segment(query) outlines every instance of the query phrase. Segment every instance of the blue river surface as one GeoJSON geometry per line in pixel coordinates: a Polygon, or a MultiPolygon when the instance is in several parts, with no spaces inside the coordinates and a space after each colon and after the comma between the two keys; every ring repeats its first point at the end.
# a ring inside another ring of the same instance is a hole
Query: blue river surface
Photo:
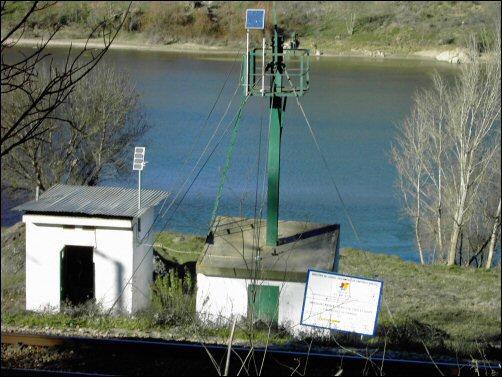
{"type": "MultiPolygon", "coordinates": [[[[399,193],[395,186],[396,172],[390,160],[390,148],[402,120],[410,112],[415,91],[431,86],[431,74],[436,70],[448,76],[453,75],[456,68],[450,65],[424,61],[389,59],[381,60],[321,57],[311,58],[310,91],[300,99],[329,165],[328,174],[294,98],[288,98],[282,140],[280,196],[280,219],[307,220],[318,223],[341,223],[341,247],[356,247],[371,251],[398,255],[407,260],[418,260],[412,228],[408,219],[402,214],[399,193]],[[334,177],[360,238],[360,243],[351,228],[328,175],[334,177]]],[[[241,89],[233,96],[238,85],[241,64],[239,56],[228,56],[112,50],[108,53],[103,64],[110,64],[130,75],[142,97],[141,101],[148,120],[153,126],[137,145],[147,146],[146,159],[148,163],[142,176],[143,187],[162,189],[175,193],[190,172],[229,104],[229,110],[219,130],[226,129],[237,111],[242,97],[241,89]],[[222,93],[208,122],[205,121],[223,86],[222,93]]],[[[255,206],[262,207],[268,126],[268,101],[261,97],[251,97],[245,107],[232,160],[217,214],[254,216],[255,206]]],[[[203,235],[207,232],[230,141],[230,131],[225,136],[179,206],[174,206],[156,225],[156,230],[166,229],[203,235]]],[[[2,227],[20,220],[20,215],[9,210],[15,202],[2,195],[2,227]]],[[[137,186],[137,175],[131,171],[129,176],[106,181],[103,185],[137,186]]],[[[55,58],[63,56],[64,50],[53,51],[55,58]]]]}

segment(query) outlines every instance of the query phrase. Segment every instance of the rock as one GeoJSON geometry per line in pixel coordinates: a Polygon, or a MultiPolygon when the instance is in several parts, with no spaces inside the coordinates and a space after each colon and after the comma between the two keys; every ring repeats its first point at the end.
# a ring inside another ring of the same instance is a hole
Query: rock
{"type": "Polygon", "coordinates": [[[452,64],[456,64],[468,62],[470,60],[466,52],[458,48],[457,49],[445,51],[440,53],[436,56],[436,60],[441,61],[447,62],[452,64]]]}
{"type": "Polygon", "coordinates": [[[437,55],[440,54],[440,51],[436,50],[422,50],[414,53],[411,55],[417,56],[421,58],[434,59],[436,59],[437,55]]]}

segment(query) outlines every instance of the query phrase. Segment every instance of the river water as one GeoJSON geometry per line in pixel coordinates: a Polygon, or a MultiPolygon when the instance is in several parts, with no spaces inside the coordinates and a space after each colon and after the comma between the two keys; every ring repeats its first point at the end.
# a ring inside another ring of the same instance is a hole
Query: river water
{"type": "MultiPolygon", "coordinates": [[[[358,247],[368,250],[398,255],[407,260],[417,260],[411,225],[401,212],[399,194],[395,186],[396,172],[390,161],[390,147],[400,123],[410,110],[414,92],[431,84],[430,76],[436,70],[450,77],[454,72],[454,66],[432,62],[404,60],[380,60],[320,57],[311,59],[310,91],[301,101],[325,155],[344,202],[360,237],[360,241],[355,237],[294,98],[288,100],[282,141],[280,209],[280,219],[307,220],[319,223],[341,223],[341,247],[358,247]]],[[[226,56],[129,51],[109,51],[104,62],[130,74],[142,96],[142,104],[152,128],[137,145],[147,146],[146,159],[148,163],[142,176],[143,187],[163,189],[176,193],[182,182],[189,173],[232,99],[227,116],[220,129],[227,126],[239,105],[241,91],[234,97],[240,70],[240,56],[226,56]],[[208,122],[205,121],[222,87],[222,93],[208,122]]],[[[218,210],[219,214],[253,216],[256,202],[260,208],[266,150],[268,118],[267,100],[253,96],[245,106],[234,154],[218,210]],[[260,169],[258,175],[258,158],[260,154],[260,169]],[[256,186],[259,193],[256,200],[256,186]]],[[[203,234],[207,232],[231,137],[228,133],[202,171],[179,207],[175,206],[157,223],[156,228],[203,234]]],[[[13,202],[3,196],[2,213],[2,227],[19,220],[19,215],[9,210],[13,202]]],[[[108,185],[136,186],[137,176],[132,171],[129,176],[102,183],[108,185]]],[[[53,50],[55,57],[60,57],[64,50],[53,50]]]]}

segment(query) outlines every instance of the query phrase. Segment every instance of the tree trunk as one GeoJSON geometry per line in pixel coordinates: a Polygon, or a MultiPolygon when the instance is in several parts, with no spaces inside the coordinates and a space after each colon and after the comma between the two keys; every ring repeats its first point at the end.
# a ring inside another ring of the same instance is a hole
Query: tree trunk
{"type": "MultiPolygon", "coordinates": [[[[466,205],[468,183],[461,176],[461,182],[460,186],[461,196],[456,209],[455,214],[453,221],[453,227],[450,242],[448,256],[448,261],[447,265],[451,266],[455,264],[456,254],[457,250],[458,240],[460,234],[464,219],[465,203],[466,205]]],[[[460,174],[462,175],[462,170],[460,174]]]]}
{"type": "Polygon", "coordinates": [[[444,249],[443,246],[442,221],[442,212],[443,208],[442,197],[442,145],[443,147],[442,138],[443,134],[442,125],[442,107],[441,112],[439,126],[439,145],[437,158],[438,180],[438,197],[437,220],[437,225],[438,243],[439,253],[442,258],[444,249]]]}
{"type": "Polygon", "coordinates": [[[441,213],[441,209],[438,210],[437,221],[437,228],[438,236],[438,247],[440,254],[441,256],[443,251],[442,234],[442,224],[441,213]]]}
{"type": "Polygon", "coordinates": [[[461,266],[463,262],[463,246],[464,234],[462,230],[460,233],[460,244],[458,249],[458,253],[459,257],[458,258],[458,264],[461,266]]]}
{"type": "Polygon", "coordinates": [[[494,253],[497,242],[498,234],[500,229],[501,215],[501,201],[499,198],[499,202],[495,220],[494,223],[490,241],[490,243],[488,251],[488,257],[486,263],[486,269],[492,268],[491,267],[494,253]]]}
{"type": "Polygon", "coordinates": [[[452,235],[451,236],[449,249],[448,256],[448,261],[446,265],[451,266],[455,264],[456,253],[457,251],[458,239],[460,232],[460,227],[455,218],[453,225],[452,235]]]}
{"type": "Polygon", "coordinates": [[[420,219],[418,215],[416,218],[415,225],[415,233],[418,250],[419,252],[420,262],[423,266],[425,264],[424,259],[419,232],[419,223],[420,219]]]}
{"type": "Polygon", "coordinates": [[[419,231],[420,223],[421,209],[421,205],[420,201],[421,199],[420,194],[421,184],[420,175],[417,180],[417,187],[416,185],[417,193],[417,211],[415,225],[415,232],[417,245],[421,264],[423,265],[425,264],[424,260],[423,251],[421,243],[419,231]]]}

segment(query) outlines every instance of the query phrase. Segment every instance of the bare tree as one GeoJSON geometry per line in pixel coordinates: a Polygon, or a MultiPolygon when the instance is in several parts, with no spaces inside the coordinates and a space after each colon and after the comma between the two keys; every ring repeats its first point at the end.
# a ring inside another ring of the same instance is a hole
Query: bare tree
{"type": "MultiPolygon", "coordinates": [[[[29,140],[10,152],[2,161],[2,185],[12,193],[32,192],[37,185],[43,191],[57,183],[95,185],[101,180],[116,176],[129,170],[130,147],[135,140],[144,134],[148,127],[139,102],[140,98],[127,74],[108,68],[98,67],[79,82],[65,100],[40,127],[45,137],[29,140]]],[[[45,72],[41,77],[51,74],[45,72]]],[[[21,102],[20,107],[25,107],[21,102]]]]}
{"type": "MultiPolygon", "coordinates": [[[[48,44],[56,35],[61,28],[60,24],[56,26],[46,39],[41,41],[34,50],[26,54],[22,53],[18,55],[9,53],[23,35],[31,19],[37,13],[44,12],[48,8],[53,6],[56,2],[43,2],[33,1],[20,20],[3,33],[1,40],[1,79],[2,113],[7,112],[2,118],[0,142],[2,158],[16,148],[29,141],[42,138],[50,129],[42,124],[47,120],[56,120],[54,113],[74,89],[76,84],[92,71],[106,53],[121,29],[131,4],[117,20],[103,20],[91,31],[83,49],[75,53],[71,47],[68,50],[64,64],[56,69],[50,69],[50,75],[41,87],[38,77],[41,65],[46,62],[52,65],[53,60],[46,48],[48,44]],[[25,97],[22,103],[26,106],[14,114],[10,113],[10,108],[4,105],[3,98],[8,96],[25,97]],[[103,49],[96,51],[88,47],[89,39],[100,31],[103,42],[103,49]]],[[[15,2],[1,1],[1,16],[3,25],[5,16],[11,12],[15,2]]]]}
{"type": "Polygon", "coordinates": [[[445,112],[443,108],[435,105],[444,101],[446,93],[446,85],[441,76],[436,73],[432,79],[434,86],[430,89],[421,91],[416,94],[414,100],[415,104],[410,115],[405,119],[399,130],[397,142],[391,149],[392,157],[399,173],[398,185],[403,195],[404,210],[414,220],[415,236],[421,263],[425,264],[425,253],[424,248],[432,249],[431,256],[433,260],[442,254],[443,249],[444,185],[444,170],[445,151],[448,147],[448,140],[445,140],[444,133],[445,112]]]}
{"type": "Polygon", "coordinates": [[[349,36],[352,36],[353,34],[356,23],[356,18],[357,16],[355,12],[351,12],[351,13],[347,15],[346,22],[346,29],[349,36]]]}
{"type": "Polygon", "coordinates": [[[495,136],[496,121],[500,116],[500,49],[498,55],[499,56],[486,62],[474,57],[472,62],[463,66],[460,74],[446,103],[448,122],[447,135],[452,141],[452,152],[449,156],[450,177],[454,188],[453,220],[448,253],[448,265],[455,264],[460,234],[467,221],[473,195],[478,189],[496,152],[499,141],[495,136]]]}
{"type": "Polygon", "coordinates": [[[500,150],[500,43],[491,54],[485,57],[478,57],[475,49],[471,47],[471,62],[462,66],[451,87],[447,87],[439,75],[434,75],[432,88],[417,94],[411,114],[406,118],[392,151],[392,158],[397,168],[399,186],[401,190],[406,213],[414,219],[416,240],[422,264],[426,247],[434,259],[446,258],[448,265],[462,262],[469,264],[483,256],[488,245],[490,250],[496,246],[500,221],[500,211],[495,210],[500,200],[500,188],[494,189],[494,182],[500,180],[500,169],[492,169],[500,150]]]}
{"type": "MultiPolygon", "coordinates": [[[[424,189],[425,169],[424,164],[428,141],[424,127],[428,124],[423,119],[424,115],[423,108],[419,106],[413,109],[412,113],[404,122],[400,133],[399,146],[394,146],[392,150],[393,159],[399,172],[399,177],[398,184],[403,194],[403,200],[405,212],[414,220],[415,238],[418,249],[421,264],[425,263],[421,237],[421,220],[423,217],[422,210],[425,194],[424,189]],[[402,156],[407,156],[407,158],[402,158],[402,156]]],[[[421,101],[417,99],[417,102],[421,105],[421,101]]]]}
{"type": "Polygon", "coordinates": [[[430,152],[433,156],[431,162],[426,170],[429,181],[431,184],[430,196],[432,199],[430,210],[432,215],[436,221],[432,227],[436,237],[436,243],[433,253],[433,257],[438,254],[441,256],[444,250],[443,229],[443,203],[445,150],[449,147],[448,139],[444,138],[445,120],[445,109],[441,106],[434,106],[435,103],[440,103],[444,102],[447,90],[445,82],[440,75],[436,73],[433,77],[433,90],[429,91],[425,91],[424,95],[427,101],[426,108],[429,116],[427,120],[432,129],[428,136],[430,152]]]}

